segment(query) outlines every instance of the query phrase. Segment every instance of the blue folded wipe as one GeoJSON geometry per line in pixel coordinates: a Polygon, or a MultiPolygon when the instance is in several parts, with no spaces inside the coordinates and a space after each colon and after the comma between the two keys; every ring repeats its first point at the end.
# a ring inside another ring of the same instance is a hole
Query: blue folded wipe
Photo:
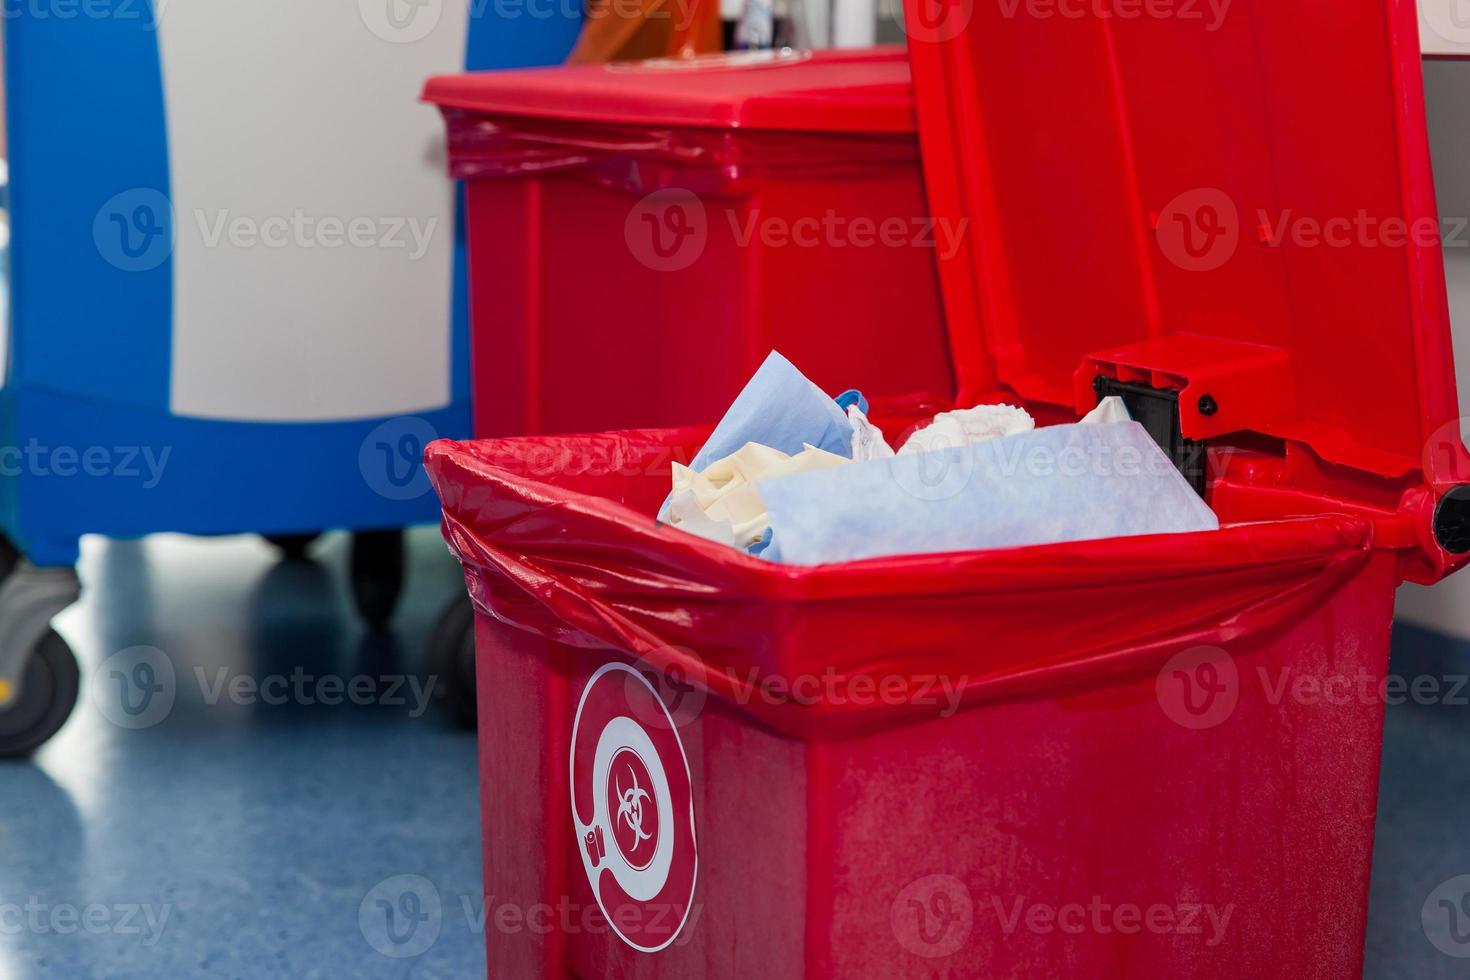
{"type": "Polygon", "coordinates": [[[829,395],[808,379],[780,353],[772,351],[732,404],[708,440],[689,466],[698,473],[711,463],[734,453],[751,441],[795,456],[808,444],[845,457],[851,458],[852,428],[843,409],[829,395]]]}
{"type": "Polygon", "coordinates": [[[762,481],[757,485],[770,517],[772,540],[760,555],[768,560],[807,565],[893,555],[964,551],[1145,534],[1215,530],[1219,521],[1139,424],[1131,422],[1050,426],[976,444],[869,461],[762,481]]]}
{"type": "MultiPolygon", "coordinates": [[[[808,444],[851,459],[853,430],[844,408],[807,378],[781,354],[773,350],[744,387],[704,445],[689,464],[690,469],[700,473],[710,464],[737,452],[751,441],[795,456],[808,444]]],[[[660,508],[658,519],[668,523],[672,498],[670,493],[660,508]]]]}

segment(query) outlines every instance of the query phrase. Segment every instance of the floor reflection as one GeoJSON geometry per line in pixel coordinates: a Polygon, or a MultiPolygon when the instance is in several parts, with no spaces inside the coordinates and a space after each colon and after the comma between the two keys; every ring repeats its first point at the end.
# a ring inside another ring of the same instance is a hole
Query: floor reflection
{"type": "MultiPolygon", "coordinates": [[[[163,535],[140,542],[84,541],[82,600],[55,621],[82,661],[85,685],[73,720],[28,764],[0,766],[0,906],[30,907],[22,929],[0,928],[0,977],[401,976],[405,965],[372,948],[356,924],[360,902],[385,878],[410,872],[433,880],[451,911],[481,891],[475,740],[414,700],[426,639],[438,612],[463,585],[434,528],[411,534],[406,592],[391,634],[371,635],[358,624],[345,588],[346,537],[329,535],[313,547],[310,560],[285,562],[255,537],[202,540],[163,535]],[[141,649],[174,672],[169,709],[140,728],[123,727],[109,718],[104,665],[141,649]]],[[[412,964],[415,975],[484,976],[482,938],[469,923],[447,913],[439,939],[412,964]]]]}

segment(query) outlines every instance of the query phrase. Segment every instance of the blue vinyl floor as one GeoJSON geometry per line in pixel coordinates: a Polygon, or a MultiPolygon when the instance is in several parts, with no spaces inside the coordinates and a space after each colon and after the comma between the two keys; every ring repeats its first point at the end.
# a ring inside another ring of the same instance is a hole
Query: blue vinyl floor
{"type": "MultiPolygon", "coordinates": [[[[481,977],[484,972],[478,796],[474,737],[455,730],[407,679],[421,676],[425,643],[438,612],[463,586],[434,529],[420,529],[411,537],[409,585],[391,636],[370,636],[357,624],[344,588],[346,541],[340,534],[318,542],[310,562],[281,562],[254,537],[204,541],[164,536],[141,543],[86,542],[82,569],[88,592],[56,624],[79,653],[90,686],[109,656],[163,657],[176,676],[171,708],[134,729],[109,719],[87,688],[69,726],[29,764],[0,765],[0,978],[345,977],[481,977]],[[358,705],[315,686],[328,676],[360,680],[358,705]],[[388,939],[396,914],[399,931],[414,915],[429,923],[406,944],[388,939]],[[407,891],[438,907],[438,915],[400,904],[407,891]],[[232,687],[242,675],[260,689],[232,687]]],[[[1450,957],[1430,942],[1420,915],[1437,886],[1470,870],[1470,706],[1408,703],[1389,707],[1365,977],[1425,980],[1470,976],[1470,960],[1450,957]]],[[[1470,649],[1403,626],[1396,632],[1394,669],[1405,674],[1452,675],[1470,673],[1470,649]]]]}
{"type": "Polygon", "coordinates": [[[84,600],[55,621],[83,661],[84,687],[75,716],[31,765],[0,765],[0,903],[32,905],[18,931],[0,917],[0,978],[347,977],[484,977],[483,938],[476,927],[482,881],[475,737],[451,727],[435,705],[426,710],[403,676],[421,673],[424,644],[441,607],[464,586],[434,527],[413,532],[406,592],[391,636],[371,636],[356,622],[345,584],[346,537],[320,540],[310,562],[282,562],[257,538],[202,540],[162,536],[140,543],[86,542],[83,560],[84,600]],[[102,660],[142,644],[162,652],[176,672],[172,708],[163,720],[132,730],[109,721],[90,694],[102,660]],[[384,955],[377,899],[405,874],[429,880],[443,903],[434,944],[411,958],[384,955]],[[355,703],[316,682],[327,676],[364,678],[355,703]],[[240,674],[260,682],[260,691],[230,686],[240,674]]]}

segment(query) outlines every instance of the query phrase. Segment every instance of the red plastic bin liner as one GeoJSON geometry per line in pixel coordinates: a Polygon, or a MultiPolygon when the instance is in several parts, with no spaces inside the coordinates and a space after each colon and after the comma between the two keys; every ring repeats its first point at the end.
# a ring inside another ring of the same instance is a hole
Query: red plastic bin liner
{"type": "Polygon", "coordinates": [[[468,589],[477,609],[511,625],[574,646],[620,648],[742,707],[776,728],[801,737],[826,737],[895,724],[926,708],[915,698],[893,698],[881,706],[824,698],[854,676],[957,679],[961,703],[967,706],[1115,672],[1155,671],[1161,658],[1193,644],[1226,644],[1292,622],[1366,564],[1372,552],[1372,526],[1363,519],[1333,515],[1226,526],[1217,532],[1101,540],[995,551],[895,557],[813,567],[781,566],[657,523],[654,516],[669,487],[669,462],[691,457],[708,430],[680,429],[432,443],[426,465],[443,503],[445,539],[464,566],[468,589]],[[807,676],[836,677],[804,699],[759,697],[755,684],[807,676]]]}
{"type": "Polygon", "coordinates": [[[593,183],[639,195],[671,185],[689,189],[693,179],[701,193],[739,193],[752,182],[773,179],[824,179],[906,173],[919,165],[919,147],[915,134],[862,134],[769,132],[712,128],[615,125],[519,116],[491,116],[469,110],[445,108],[451,177],[457,178],[502,178],[555,173],[581,175],[593,183]]]}

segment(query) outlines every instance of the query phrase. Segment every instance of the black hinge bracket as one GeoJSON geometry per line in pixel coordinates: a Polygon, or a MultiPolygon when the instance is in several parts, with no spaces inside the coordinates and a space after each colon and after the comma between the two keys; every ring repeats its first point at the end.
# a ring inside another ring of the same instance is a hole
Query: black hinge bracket
{"type": "Polygon", "coordinates": [[[1188,439],[1182,435],[1178,391],[1119,381],[1100,374],[1092,381],[1098,400],[1111,396],[1121,397],[1132,419],[1142,425],[1201,497],[1205,494],[1207,471],[1207,446],[1205,442],[1188,439]]]}

